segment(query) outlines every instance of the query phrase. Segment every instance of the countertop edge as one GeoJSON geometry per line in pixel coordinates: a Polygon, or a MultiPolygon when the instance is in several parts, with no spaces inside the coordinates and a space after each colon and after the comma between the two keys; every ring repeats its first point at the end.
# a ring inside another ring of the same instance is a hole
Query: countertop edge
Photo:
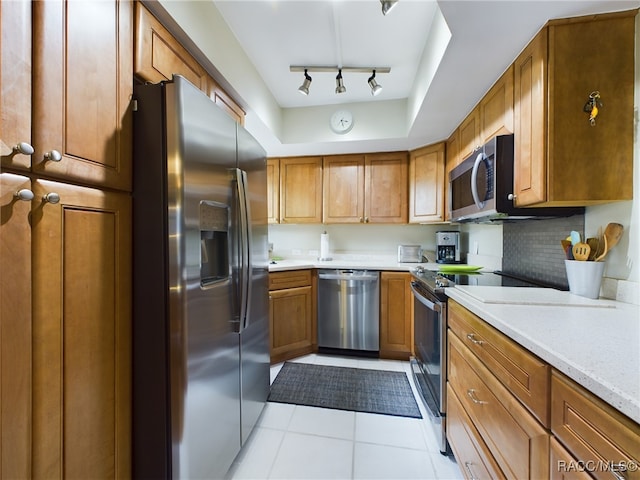
{"type": "MultiPolygon", "coordinates": [[[[491,305],[478,301],[462,291],[451,288],[446,290],[447,296],[455,300],[473,313],[477,315],[489,324],[536,355],[552,367],[564,374],[611,406],[637,423],[640,423],[640,398],[623,389],[604,378],[588,366],[580,363],[556,350],[551,349],[542,341],[529,332],[523,332],[514,327],[504,315],[499,312],[506,307],[510,309],[518,309],[524,305],[491,305]]],[[[621,304],[620,309],[637,309],[635,305],[621,304]]]]}

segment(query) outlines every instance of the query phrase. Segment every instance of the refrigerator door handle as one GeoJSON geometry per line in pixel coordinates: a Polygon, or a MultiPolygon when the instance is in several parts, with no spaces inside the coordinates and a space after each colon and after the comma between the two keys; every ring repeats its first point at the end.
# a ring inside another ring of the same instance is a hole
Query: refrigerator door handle
{"type": "Polygon", "coordinates": [[[251,228],[250,211],[246,187],[247,177],[246,172],[240,169],[236,169],[236,183],[237,187],[240,223],[240,237],[241,241],[240,250],[240,290],[241,294],[240,303],[240,322],[238,330],[240,333],[247,325],[247,320],[249,315],[251,292],[251,228]]]}

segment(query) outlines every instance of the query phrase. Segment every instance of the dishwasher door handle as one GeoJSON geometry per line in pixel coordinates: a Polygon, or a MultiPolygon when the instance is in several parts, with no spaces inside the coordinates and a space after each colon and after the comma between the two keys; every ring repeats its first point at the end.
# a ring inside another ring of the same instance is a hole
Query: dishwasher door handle
{"type": "Polygon", "coordinates": [[[379,276],[370,274],[360,275],[345,275],[339,274],[319,273],[319,279],[328,280],[339,280],[362,281],[377,281],[379,276]]]}

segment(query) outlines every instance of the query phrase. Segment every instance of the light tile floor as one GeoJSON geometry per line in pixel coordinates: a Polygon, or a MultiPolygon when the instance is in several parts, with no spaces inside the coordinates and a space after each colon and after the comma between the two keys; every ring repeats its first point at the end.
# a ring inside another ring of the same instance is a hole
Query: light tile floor
{"type": "MultiPolygon", "coordinates": [[[[300,362],[406,372],[424,419],[418,419],[273,403],[268,403],[255,429],[227,476],[232,480],[293,479],[320,479],[327,480],[350,479],[384,479],[393,480],[406,479],[425,480],[429,479],[456,480],[463,477],[453,457],[441,455],[432,428],[428,423],[428,416],[415,388],[409,362],[323,355],[310,355],[293,360],[300,362]]],[[[271,382],[275,378],[282,364],[271,366],[271,382]]]]}

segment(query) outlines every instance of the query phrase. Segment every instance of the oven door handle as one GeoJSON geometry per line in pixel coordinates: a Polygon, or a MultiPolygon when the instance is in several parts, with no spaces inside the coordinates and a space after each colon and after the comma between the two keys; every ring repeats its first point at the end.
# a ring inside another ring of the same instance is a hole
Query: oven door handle
{"type": "Polygon", "coordinates": [[[428,308],[441,314],[442,308],[439,303],[435,303],[431,301],[424,297],[424,296],[420,291],[416,289],[417,282],[410,282],[411,289],[414,294],[415,298],[428,308]]]}

